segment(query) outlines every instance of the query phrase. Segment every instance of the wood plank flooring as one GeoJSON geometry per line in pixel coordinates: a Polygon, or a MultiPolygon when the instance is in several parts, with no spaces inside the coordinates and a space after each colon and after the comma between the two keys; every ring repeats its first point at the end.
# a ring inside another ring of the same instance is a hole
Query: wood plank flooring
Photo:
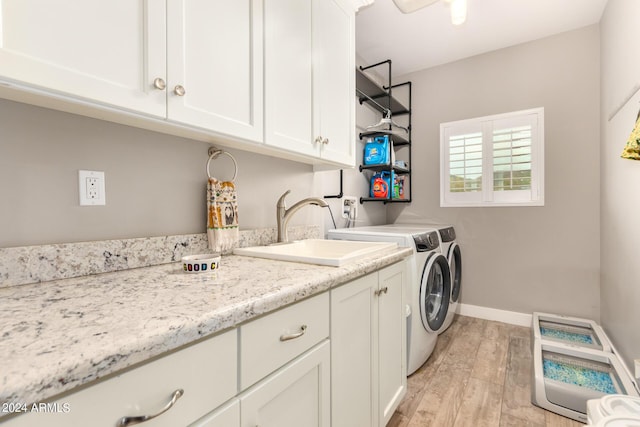
{"type": "Polygon", "coordinates": [[[435,350],[427,362],[408,378],[408,392],[390,421],[387,427],[578,427],[582,424],[534,406],[530,401],[531,352],[530,345],[530,328],[463,316],[458,316],[446,332],[439,336],[435,350]]]}

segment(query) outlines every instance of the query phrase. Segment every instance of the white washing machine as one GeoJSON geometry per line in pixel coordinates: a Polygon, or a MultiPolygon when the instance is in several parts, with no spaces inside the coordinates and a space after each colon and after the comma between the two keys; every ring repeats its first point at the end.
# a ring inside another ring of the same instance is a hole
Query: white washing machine
{"type": "Polygon", "coordinates": [[[439,330],[443,327],[447,314],[451,292],[451,275],[448,261],[440,250],[439,236],[436,230],[420,226],[395,227],[381,226],[369,226],[332,230],[328,231],[328,239],[345,240],[395,242],[402,247],[411,247],[414,252],[408,259],[408,278],[405,290],[407,309],[407,372],[409,376],[426,362],[435,347],[439,330]]]}
{"type": "Polygon", "coordinates": [[[462,273],[462,265],[461,250],[459,245],[456,240],[455,228],[451,225],[441,224],[430,224],[422,223],[418,224],[392,224],[387,226],[394,228],[422,227],[429,229],[434,229],[438,231],[441,243],[441,253],[447,257],[451,274],[451,293],[449,301],[450,304],[445,321],[439,333],[444,332],[452,323],[456,314],[459,310],[459,303],[461,287],[462,273]]]}

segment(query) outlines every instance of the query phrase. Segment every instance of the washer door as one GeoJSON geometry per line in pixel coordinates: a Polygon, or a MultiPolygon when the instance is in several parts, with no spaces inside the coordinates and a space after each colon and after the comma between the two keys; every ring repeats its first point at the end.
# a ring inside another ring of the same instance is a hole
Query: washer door
{"type": "Polygon", "coordinates": [[[462,266],[461,253],[460,246],[454,242],[450,245],[447,256],[450,269],[452,277],[451,280],[452,284],[451,295],[451,302],[453,303],[457,302],[460,294],[461,286],[461,276],[462,266]]]}
{"type": "Polygon", "coordinates": [[[442,326],[444,322],[448,311],[451,292],[451,275],[448,262],[444,255],[432,253],[428,257],[423,270],[421,281],[419,301],[421,317],[424,328],[428,331],[437,332],[442,326]]]}

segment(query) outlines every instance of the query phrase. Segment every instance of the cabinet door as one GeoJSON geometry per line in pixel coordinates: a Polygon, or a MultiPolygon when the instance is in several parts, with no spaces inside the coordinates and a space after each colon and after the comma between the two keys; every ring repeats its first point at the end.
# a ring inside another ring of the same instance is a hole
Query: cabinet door
{"type": "Polygon", "coordinates": [[[244,390],[314,346],[329,337],[329,293],[323,293],[287,307],[245,324],[240,327],[240,389],[244,390]],[[283,340],[283,335],[289,335],[290,339],[283,340]]]}
{"type": "Polygon", "coordinates": [[[375,293],[378,286],[378,274],[374,273],[331,290],[331,307],[332,397],[332,427],[377,426],[377,382],[374,373],[377,369],[377,358],[374,350],[378,347],[376,326],[377,314],[377,297],[375,293]]]}
{"type": "Polygon", "coordinates": [[[250,389],[241,396],[241,427],[330,427],[330,392],[329,388],[330,374],[330,341],[326,341],[293,361],[250,389]]]}
{"type": "Polygon", "coordinates": [[[264,0],[264,22],[265,42],[264,46],[265,76],[265,144],[302,154],[317,156],[319,151],[319,145],[314,142],[313,129],[312,28],[312,0],[264,0]]]}
{"type": "Polygon", "coordinates": [[[240,404],[238,399],[234,399],[222,407],[217,409],[189,426],[190,427],[240,427],[240,404]]]}
{"type": "Polygon", "coordinates": [[[314,0],[313,22],[314,34],[314,95],[316,126],[314,134],[322,136],[321,155],[323,159],[348,165],[355,166],[355,33],[353,6],[345,4],[344,0],[314,0]]]}
{"type": "Polygon", "coordinates": [[[263,138],[263,99],[262,0],[179,0],[168,2],[168,118],[172,120],[233,136],[261,142],[263,138]],[[184,94],[180,95],[176,90],[177,85],[184,87],[184,94]]]}
{"type": "Polygon", "coordinates": [[[386,425],[406,392],[407,380],[406,353],[406,320],[404,296],[404,285],[406,278],[406,262],[401,262],[380,271],[379,275],[381,294],[379,301],[379,317],[378,321],[379,345],[379,411],[380,425],[386,425]]]}
{"type": "Polygon", "coordinates": [[[156,116],[165,117],[166,99],[165,91],[153,88],[154,78],[166,78],[165,0],[0,0],[0,80],[6,81],[123,108],[156,116]]]}
{"type": "Polygon", "coordinates": [[[189,425],[233,397],[237,391],[237,329],[227,332],[165,356],[121,374],[61,398],[51,403],[48,411],[27,413],[0,424],[4,427],[31,427],[35,426],[58,427],[80,426],[103,427],[114,427],[122,418],[157,414],[168,404],[176,391],[182,389],[184,393],[166,412],[144,423],[144,427],[172,427],[189,425]]]}

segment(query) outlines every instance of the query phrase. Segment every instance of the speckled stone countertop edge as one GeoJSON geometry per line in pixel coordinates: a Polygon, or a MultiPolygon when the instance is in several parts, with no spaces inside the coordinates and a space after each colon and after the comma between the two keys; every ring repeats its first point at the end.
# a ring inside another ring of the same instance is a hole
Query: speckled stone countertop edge
{"type": "MultiPolygon", "coordinates": [[[[0,248],[0,288],[57,280],[158,265],[179,261],[185,255],[209,253],[207,233],[178,235],[53,244],[31,246],[0,248]]],[[[277,233],[276,228],[260,228],[256,229],[240,229],[239,240],[233,247],[243,247],[265,245],[275,242],[277,233]]],[[[321,238],[320,227],[312,225],[289,227],[290,240],[314,238],[321,238]]]]}
{"type": "Polygon", "coordinates": [[[235,256],[223,257],[223,266],[216,276],[184,274],[176,263],[51,282],[45,289],[34,285],[0,289],[0,297],[6,310],[0,311],[0,354],[7,367],[0,374],[0,403],[9,402],[30,403],[44,401],[174,350],[242,324],[257,317],[325,291],[402,260],[411,254],[410,249],[400,248],[391,253],[366,259],[339,268],[235,256]],[[30,307],[40,307],[40,319],[34,319],[30,307]],[[144,298],[157,301],[151,308],[144,304],[144,298]]]}

